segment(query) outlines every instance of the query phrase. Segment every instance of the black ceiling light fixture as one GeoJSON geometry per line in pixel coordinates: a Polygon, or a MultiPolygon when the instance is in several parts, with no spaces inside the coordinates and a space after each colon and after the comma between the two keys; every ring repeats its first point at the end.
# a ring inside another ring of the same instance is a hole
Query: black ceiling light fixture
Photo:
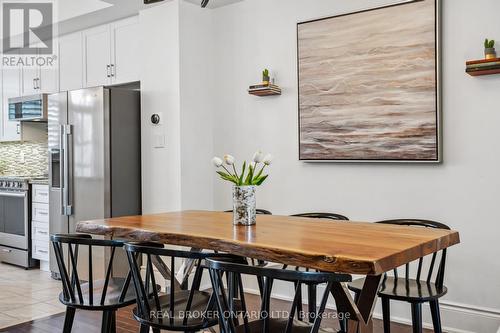
{"type": "Polygon", "coordinates": [[[158,2],[165,1],[163,0],[144,0],[144,4],[146,4],[146,5],[158,2]]]}
{"type": "Polygon", "coordinates": [[[202,0],[201,5],[202,8],[205,8],[208,4],[209,0],[202,0]]]}

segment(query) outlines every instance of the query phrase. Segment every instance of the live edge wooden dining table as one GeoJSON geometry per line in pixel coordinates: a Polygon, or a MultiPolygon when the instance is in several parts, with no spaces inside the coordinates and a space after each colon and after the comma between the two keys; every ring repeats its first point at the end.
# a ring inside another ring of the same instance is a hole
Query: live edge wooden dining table
{"type": "MultiPolygon", "coordinates": [[[[365,284],[356,303],[352,298],[346,286],[341,283],[335,285],[331,292],[336,301],[338,311],[349,313],[352,321],[349,327],[349,332],[372,332],[372,315],[383,273],[413,261],[423,256],[437,252],[460,242],[458,232],[454,231],[358,222],[338,222],[327,220],[270,215],[258,215],[256,225],[249,227],[232,225],[232,213],[205,211],[182,211],[161,214],[121,217],[90,221],[82,221],[77,224],[77,232],[101,235],[108,237],[138,241],[151,241],[200,249],[215,250],[267,261],[331,272],[357,274],[366,276],[365,284]]],[[[159,271],[170,275],[166,266],[159,271]]]]}

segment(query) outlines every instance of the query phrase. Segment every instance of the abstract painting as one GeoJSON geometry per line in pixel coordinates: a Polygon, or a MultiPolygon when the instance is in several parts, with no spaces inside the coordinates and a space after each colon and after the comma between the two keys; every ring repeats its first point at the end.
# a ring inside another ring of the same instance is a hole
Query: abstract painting
{"type": "Polygon", "coordinates": [[[321,161],[365,161],[440,162],[440,111],[438,75],[438,0],[423,0],[383,7],[301,23],[297,24],[299,105],[299,132],[300,160],[321,161]]]}

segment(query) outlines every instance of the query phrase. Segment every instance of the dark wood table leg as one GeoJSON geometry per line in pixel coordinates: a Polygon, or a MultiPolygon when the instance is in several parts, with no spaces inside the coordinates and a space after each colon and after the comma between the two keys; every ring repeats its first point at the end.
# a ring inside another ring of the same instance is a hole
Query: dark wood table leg
{"type": "Polygon", "coordinates": [[[351,319],[348,323],[348,333],[373,333],[373,325],[372,316],[375,305],[380,284],[383,275],[378,275],[376,276],[367,276],[363,287],[355,305],[353,306],[352,297],[345,286],[332,288],[332,294],[337,302],[337,306],[343,311],[348,311],[351,319]]]}

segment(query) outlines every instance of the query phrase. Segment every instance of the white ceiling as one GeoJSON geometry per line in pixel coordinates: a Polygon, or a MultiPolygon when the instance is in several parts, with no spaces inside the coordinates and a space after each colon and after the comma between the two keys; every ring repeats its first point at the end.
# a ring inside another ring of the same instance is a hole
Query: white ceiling
{"type": "Polygon", "coordinates": [[[86,1],[78,0],[59,0],[57,3],[57,13],[56,17],[57,21],[63,21],[79,16],[83,15],[113,6],[114,5],[109,3],[101,0],[84,0],[86,1]]]}
{"type": "Polygon", "coordinates": [[[144,5],[143,0],[58,0],[61,8],[58,8],[60,15],[58,27],[58,33],[61,35],[106,23],[123,18],[135,15],[142,9],[156,5],[144,5]]]}
{"type": "MultiPolygon", "coordinates": [[[[164,3],[160,2],[148,5],[144,5],[144,0],[58,0],[59,5],[58,34],[61,35],[85,29],[89,27],[95,26],[137,14],[140,10],[164,3]]],[[[243,1],[244,0],[210,0],[207,8],[213,9],[243,1]]],[[[197,5],[201,5],[201,0],[183,0],[197,5]]]]}

